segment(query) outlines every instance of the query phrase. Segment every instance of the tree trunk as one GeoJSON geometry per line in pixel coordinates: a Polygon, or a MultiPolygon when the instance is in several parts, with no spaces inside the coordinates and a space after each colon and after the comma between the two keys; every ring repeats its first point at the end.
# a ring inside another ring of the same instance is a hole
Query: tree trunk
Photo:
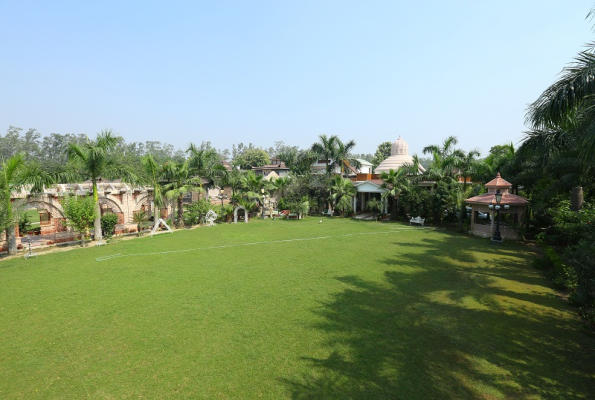
{"type": "Polygon", "coordinates": [[[101,224],[101,213],[99,201],[98,197],[97,184],[93,181],[93,195],[95,206],[96,217],[94,221],[94,241],[98,241],[102,239],[101,224]]]}
{"type": "MultiPolygon", "coordinates": [[[[176,202],[172,201],[171,204],[172,209],[171,218],[171,225],[173,226],[169,227],[173,229],[176,227],[175,221],[176,219],[176,202]]],[[[169,215],[168,216],[169,218],[169,215]]]]}
{"type": "Polygon", "coordinates": [[[15,231],[15,227],[14,225],[10,225],[6,230],[6,234],[8,245],[8,255],[15,255],[17,252],[16,236],[15,231]]]}
{"type": "Polygon", "coordinates": [[[154,209],[154,227],[158,226],[160,217],[160,210],[155,204],[154,209]]]}
{"type": "Polygon", "coordinates": [[[178,198],[178,225],[179,227],[183,226],[183,198],[184,197],[180,196],[178,198]]]}

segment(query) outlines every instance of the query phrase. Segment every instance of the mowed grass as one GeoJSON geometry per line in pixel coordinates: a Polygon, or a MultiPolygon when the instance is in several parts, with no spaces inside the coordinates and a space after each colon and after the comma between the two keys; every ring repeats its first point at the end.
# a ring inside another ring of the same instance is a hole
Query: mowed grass
{"type": "Polygon", "coordinates": [[[16,259],[0,262],[0,398],[336,398],[592,398],[595,392],[595,353],[592,338],[571,308],[530,265],[533,255],[527,247],[511,244],[496,246],[489,241],[432,229],[411,228],[405,225],[332,219],[309,218],[303,221],[255,220],[247,224],[221,225],[119,242],[113,245],[42,255],[31,260],[16,259]],[[124,256],[100,261],[95,259],[116,254],[124,256]]]}

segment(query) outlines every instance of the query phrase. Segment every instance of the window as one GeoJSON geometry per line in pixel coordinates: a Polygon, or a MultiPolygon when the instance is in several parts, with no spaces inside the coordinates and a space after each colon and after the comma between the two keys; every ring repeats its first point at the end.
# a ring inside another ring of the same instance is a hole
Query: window
{"type": "Polygon", "coordinates": [[[50,224],[50,219],[51,217],[49,211],[45,210],[39,210],[39,213],[40,225],[46,225],[50,224]]]}

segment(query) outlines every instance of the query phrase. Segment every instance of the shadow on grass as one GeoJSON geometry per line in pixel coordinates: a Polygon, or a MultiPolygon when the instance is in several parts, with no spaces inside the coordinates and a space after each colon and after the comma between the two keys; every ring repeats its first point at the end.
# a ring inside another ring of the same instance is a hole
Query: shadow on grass
{"type": "Polygon", "coordinates": [[[391,270],[384,272],[385,282],[370,282],[355,276],[337,277],[348,287],[317,311],[321,320],[314,328],[325,333],[328,356],[320,359],[305,357],[311,371],[308,375],[283,380],[294,398],[360,399],[383,398],[457,399],[462,398],[579,398],[592,396],[595,388],[595,356],[592,341],[561,299],[538,293],[516,291],[505,286],[505,280],[514,286],[521,282],[544,283],[531,276],[526,257],[487,264],[478,269],[470,252],[449,258],[436,249],[436,243],[429,242],[419,245],[426,247],[424,253],[402,251],[397,258],[382,260],[391,270]],[[416,272],[399,272],[399,265],[414,267],[416,272]],[[461,268],[460,262],[470,264],[461,268]]]}

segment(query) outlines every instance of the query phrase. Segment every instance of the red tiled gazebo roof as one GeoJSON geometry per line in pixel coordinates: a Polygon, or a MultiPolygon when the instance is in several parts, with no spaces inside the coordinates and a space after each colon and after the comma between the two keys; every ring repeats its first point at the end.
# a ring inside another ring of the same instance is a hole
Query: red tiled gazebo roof
{"type": "Polygon", "coordinates": [[[485,183],[485,187],[490,188],[511,188],[512,186],[513,185],[509,182],[503,179],[500,175],[498,172],[496,178],[486,184],[485,183]]]}
{"type": "MultiPolygon", "coordinates": [[[[528,200],[523,197],[510,193],[502,193],[502,198],[499,204],[502,205],[516,205],[523,206],[528,204],[528,200]]],[[[466,202],[470,204],[497,204],[495,200],[495,193],[487,193],[467,199],[466,202]]]]}

